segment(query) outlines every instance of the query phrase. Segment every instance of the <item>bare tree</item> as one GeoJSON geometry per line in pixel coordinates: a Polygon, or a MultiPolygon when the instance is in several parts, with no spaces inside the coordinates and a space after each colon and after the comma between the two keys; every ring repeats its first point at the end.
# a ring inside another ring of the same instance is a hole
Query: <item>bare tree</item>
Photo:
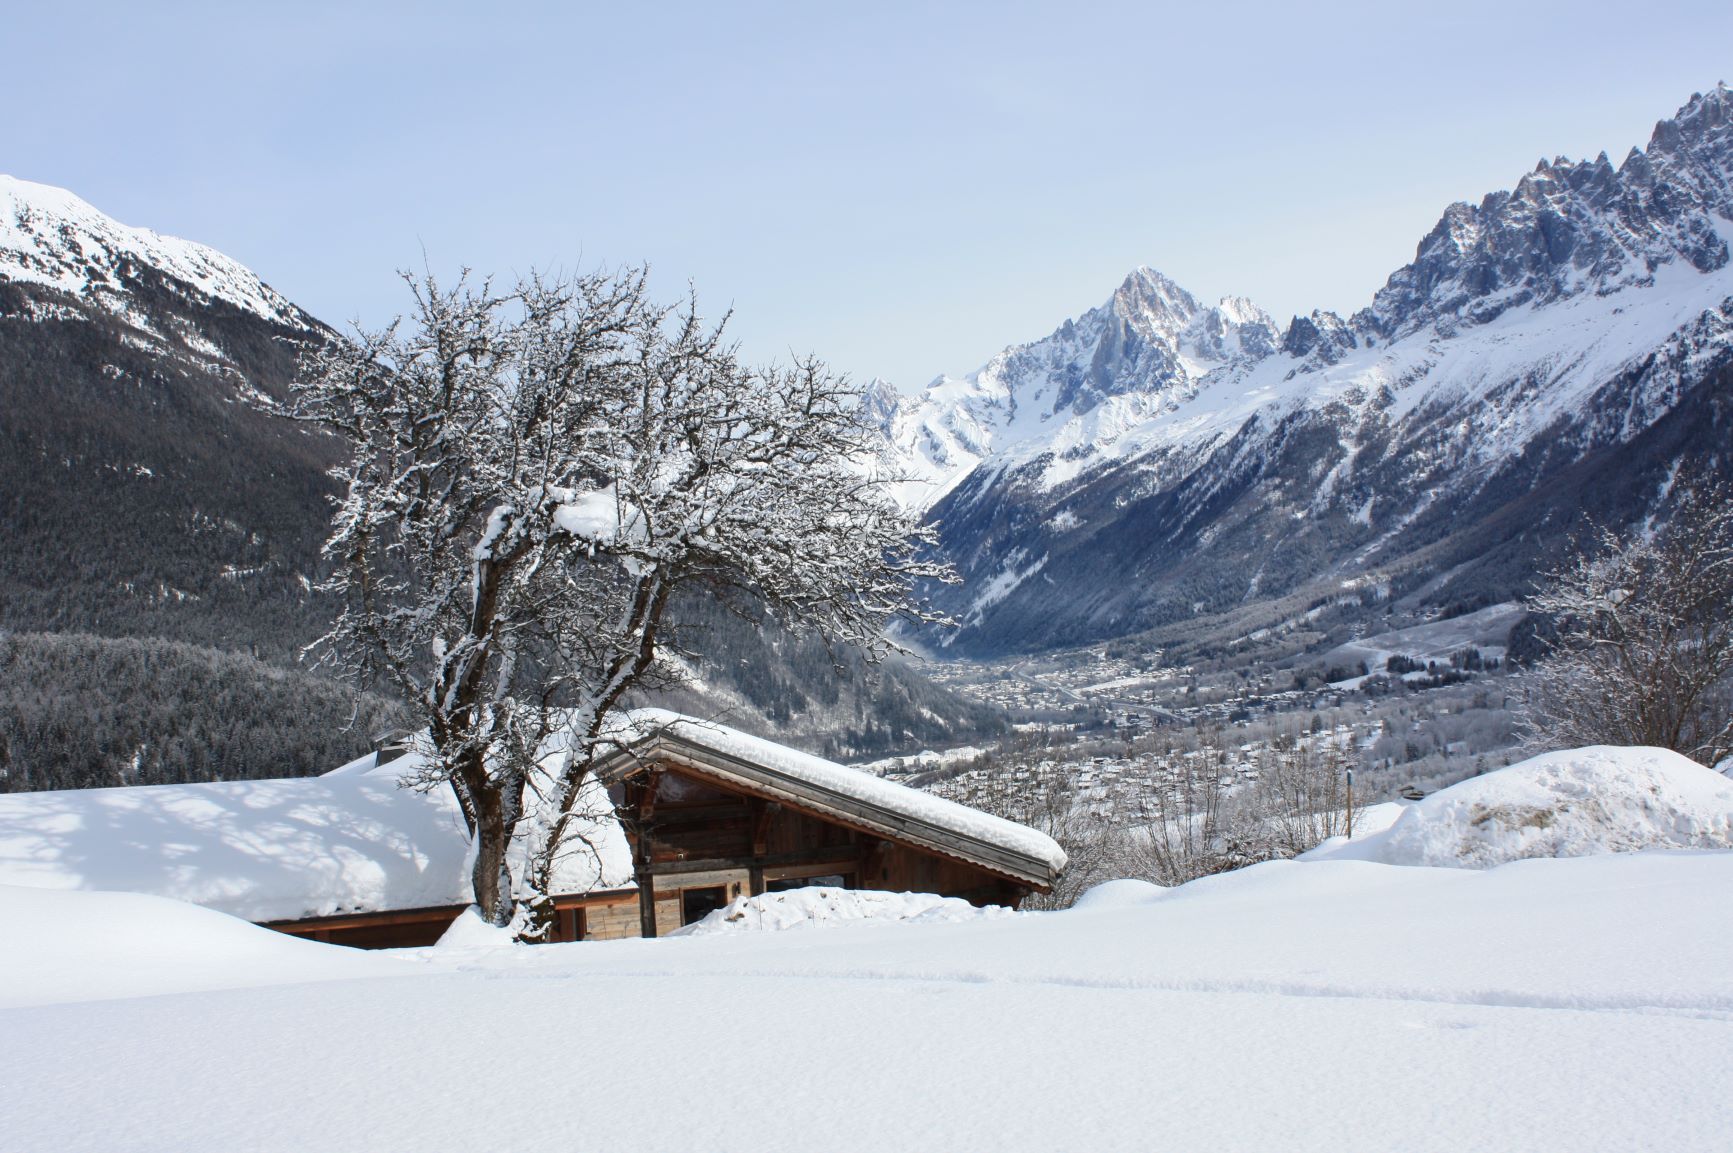
{"type": "Polygon", "coordinates": [[[1177,885],[1201,877],[1233,869],[1257,857],[1245,854],[1246,823],[1231,795],[1232,767],[1220,730],[1206,725],[1197,731],[1195,748],[1171,747],[1156,759],[1145,796],[1142,830],[1148,861],[1146,878],[1164,885],[1177,885]]]}
{"type": "Polygon", "coordinates": [[[1254,796],[1260,816],[1274,842],[1275,854],[1286,857],[1305,852],[1328,838],[1345,834],[1347,819],[1346,779],[1351,757],[1333,735],[1306,738],[1296,733],[1278,735],[1262,751],[1258,784],[1254,796]]]}
{"type": "Polygon", "coordinates": [[[895,615],[934,619],[912,600],[917,580],[950,579],[948,569],[920,558],[929,535],[887,501],[882,483],[855,465],[869,450],[858,391],[811,358],[786,368],[748,369],[690,301],[673,311],[648,300],[643,269],[554,280],[531,276],[503,294],[467,278],[444,290],[430,276],[406,276],[415,304],[407,321],[330,346],[304,363],[288,412],[345,436],[354,451],[339,475],[345,487],[326,548],[343,611],[322,643],[329,658],[362,682],[384,677],[406,696],[427,726],[431,757],[414,784],[453,787],[475,840],[474,899],[490,923],[508,925],[526,896],[519,935],[537,934],[551,872],[568,838],[582,834],[573,807],[625,695],[673,674],[658,657],[668,605],[677,594],[707,594],[879,657],[890,647],[882,628],[895,615]]]}
{"type": "Polygon", "coordinates": [[[1701,479],[1676,482],[1672,518],[1658,529],[1621,535],[1605,528],[1566,566],[1547,575],[1546,586],[1526,603],[1530,611],[1550,617],[1557,631],[1536,671],[1525,718],[1529,744],[1537,750],[1597,743],[1664,746],[1712,767],[1733,752],[1733,501],[1724,485],[1701,479]]]}

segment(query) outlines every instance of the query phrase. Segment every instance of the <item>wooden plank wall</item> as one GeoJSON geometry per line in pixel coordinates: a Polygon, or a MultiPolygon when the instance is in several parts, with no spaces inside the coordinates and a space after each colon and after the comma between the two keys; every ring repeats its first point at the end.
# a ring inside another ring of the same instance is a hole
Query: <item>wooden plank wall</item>
{"type": "MultiPolygon", "coordinates": [[[[619,939],[640,936],[637,896],[633,892],[622,899],[607,903],[593,904],[586,907],[586,939],[593,940],[619,939]]],[[[661,919],[659,915],[658,928],[660,932],[661,919]]]]}
{"type": "Polygon", "coordinates": [[[965,862],[890,842],[883,842],[870,865],[876,866],[876,871],[858,881],[859,887],[897,892],[932,893],[963,898],[977,905],[997,904],[1016,907],[1027,893],[1026,887],[965,862]]]}

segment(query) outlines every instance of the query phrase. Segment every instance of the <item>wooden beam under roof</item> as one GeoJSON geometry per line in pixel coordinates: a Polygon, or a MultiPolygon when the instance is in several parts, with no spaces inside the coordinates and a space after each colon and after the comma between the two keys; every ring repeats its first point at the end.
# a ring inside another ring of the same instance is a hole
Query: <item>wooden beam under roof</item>
{"type": "Polygon", "coordinates": [[[649,874],[657,877],[709,872],[762,870],[797,865],[832,864],[858,869],[861,858],[860,847],[855,845],[833,845],[811,849],[754,857],[725,857],[671,861],[651,861],[647,867],[649,874]]]}

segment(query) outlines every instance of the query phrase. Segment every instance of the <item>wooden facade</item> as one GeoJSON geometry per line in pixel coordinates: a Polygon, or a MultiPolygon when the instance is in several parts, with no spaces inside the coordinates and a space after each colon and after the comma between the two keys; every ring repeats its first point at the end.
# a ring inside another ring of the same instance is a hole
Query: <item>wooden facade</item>
{"type": "Polygon", "coordinates": [[[976,904],[1017,905],[1032,886],[973,863],[898,841],[827,812],[819,812],[734,784],[726,785],[675,761],[663,759],[619,781],[619,811],[639,874],[653,878],[655,914],[651,923],[640,900],[640,921],[631,935],[660,934],[690,922],[732,899],[815,883],[851,888],[922,892],[965,898],[976,904]]]}

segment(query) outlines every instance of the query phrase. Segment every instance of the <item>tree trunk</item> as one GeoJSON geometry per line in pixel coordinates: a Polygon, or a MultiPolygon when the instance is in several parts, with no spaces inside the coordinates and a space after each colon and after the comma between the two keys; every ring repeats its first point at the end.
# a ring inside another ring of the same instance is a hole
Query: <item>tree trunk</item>
{"type": "Polygon", "coordinates": [[[477,819],[475,860],[472,873],[472,883],[475,901],[486,921],[499,927],[510,923],[514,910],[511,882],[506,855],[511,836],[511,822],[506,821],[501,795],[494,790],[485,788],[472,794],[477,819]]]}

